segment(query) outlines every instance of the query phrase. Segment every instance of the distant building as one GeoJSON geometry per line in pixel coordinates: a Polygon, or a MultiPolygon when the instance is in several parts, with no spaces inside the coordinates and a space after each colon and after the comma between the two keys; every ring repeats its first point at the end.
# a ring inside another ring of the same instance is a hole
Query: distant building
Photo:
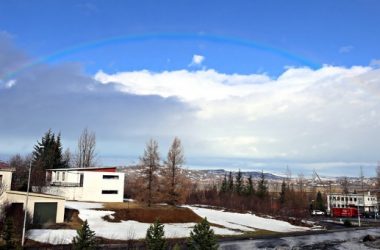
{"type": "Polygon", "coordinates": [[[330,211],[332,207],[333,208],[345,208],[352,207],[359,208],[360,213],[378,212],[378,207],[377,196],[375,195],[371,195],[370,191],[365,193],[355,194],[331,194],[327,195],[327,210],[330,211]]]}
{"type": "Polygon", "coordinates": [[[104,202],[123,202],[124,190],[124,173],[120,173],[116,172],[116,167],[100,167],[98,168],[72,168],[52,169],[48,169],[46,175],[46,186],[41,189],[43,193],[63,196],[68,200],[104,202]]]}

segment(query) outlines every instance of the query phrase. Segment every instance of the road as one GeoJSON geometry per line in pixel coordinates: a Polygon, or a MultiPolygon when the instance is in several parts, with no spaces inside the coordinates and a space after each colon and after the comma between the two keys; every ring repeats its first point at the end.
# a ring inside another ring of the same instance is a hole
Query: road
{"type": "Polygon", "coordinates": [[[343,231],[342,230],[320,234],[315,234],[296,236],[278,237],[265,239],[247,240],[232,241],[220,243],[220,249],[224,250],[267,249],[279,249],[283,250],[290,249],[333,249],[373,249],[365,246],[361,241],[363,237],[369,234],[380,238],[380,228],[370,228],[368,229],[347,230],[343,231]]]}

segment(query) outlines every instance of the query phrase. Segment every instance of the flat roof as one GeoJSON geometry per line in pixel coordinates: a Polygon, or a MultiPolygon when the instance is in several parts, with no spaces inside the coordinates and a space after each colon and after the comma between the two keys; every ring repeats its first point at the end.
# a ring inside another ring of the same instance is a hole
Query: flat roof
{"type": "Polygon", "coordinates": [[[96,170],[115,169],[117,169],[117,167],[89,167],[87,168],[59,168],[51,169],[47,169],[45,170],[54,171],[85,171],[90,170],[88,171],[96,170]]]}
{"type": "MultiPolygon", "coordinates": [[[[29,196],[38,197],[54,199],[58,199],[65,200],[65,198],[61,196],[51,195],[47,194],[37,193],[29,192],[29,196]]],[[[11,194],[22,195],[26,196],[27,194],[27,192],[15,191],[9,190],[11,191],[7,191],[4,193],[11,194]]]]}

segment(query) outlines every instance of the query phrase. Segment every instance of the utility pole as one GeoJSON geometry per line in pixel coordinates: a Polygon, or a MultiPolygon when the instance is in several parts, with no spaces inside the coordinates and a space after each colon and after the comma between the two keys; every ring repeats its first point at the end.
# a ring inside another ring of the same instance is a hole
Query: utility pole
{"type": "Polygon", "coordinates": [[[27,214],[28,205],[29,193],[30,184],[31,172],[32,162],[30,162],[29,167],[28,181],[27,188],[27,192],[25,204],[24,210],[24,214],[23,227],[21,243],[22,247],[24,247],[25,235],[26,224],[27,214]]]}

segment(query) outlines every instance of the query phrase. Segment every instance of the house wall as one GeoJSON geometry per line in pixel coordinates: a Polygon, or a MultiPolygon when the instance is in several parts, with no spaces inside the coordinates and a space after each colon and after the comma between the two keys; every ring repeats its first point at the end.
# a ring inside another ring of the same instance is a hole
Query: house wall
{"type": "MultiPolygon", "coordinates": [[[[65,202],[64,198],[59,198],[49,197],[42,195],[36,195],[32,193],[31,192],[28,199],[28,203],[27,210],[32,216],[33,218],[34,214],[34,209],[35,203],[44,202],[52,202],[57,203],[57,208],[56,223],[62,223],[64,222],[64,218],[65,202]]],[[[25,208],[26,196],[26,192],[20,192],[10,191],[6,193],[6,198],[5,200],[10,203],[23,203],[24,210],[25,208]]]]}
{"type": "Polygon", "coordinates": [[[63,196],[69,200],[87,201],[104,202],[122,202],[124,194],[124,173],[106,172],[84,171],[56,171],[52,173],[52,183],[56,182],[57,184],[59,181],[62,186],[48,186],[43,188],[41,192],[50,194],[63,196]],[[68,183],[79,183],[80,178],[80,174],[83,174],[83,187],[74,187],[64,186],[68,183]],[[64,182],[62,179],[63,172],[66,172],[64,182]]]}
{"type": "Polygon", "coordinates": [[[0,176],[1,182],[0,184],[3,185],[4,188],[3,191],[7,191],[11,189],[12,176],[12,172],[10,171],[3,171],[5,170],[1,171],[0,169],[0,176]]]}

